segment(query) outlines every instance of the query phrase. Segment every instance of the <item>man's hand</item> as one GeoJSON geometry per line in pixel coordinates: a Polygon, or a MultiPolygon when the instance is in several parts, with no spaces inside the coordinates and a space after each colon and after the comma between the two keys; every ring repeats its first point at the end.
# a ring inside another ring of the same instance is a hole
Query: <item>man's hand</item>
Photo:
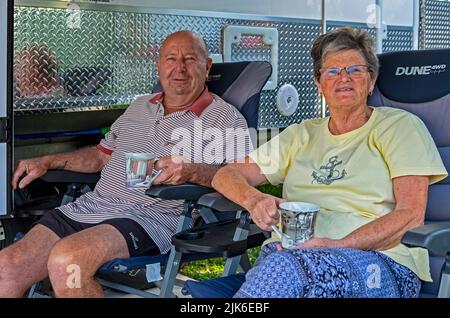
{"type": "Polygon", "coordinates": [[[48,171],[49,167],[49,163],[45,159],[41,158],[32,158],[34,159],[20,160],[15,170],[12,181],[13,189],[17,189],[18,186],[21,189],[25,187],[29,184],[34,180],[42,176],[48,171]],[[18,183],[19,178],[24,175],[25,175],[23,179],[18,183]]]}
{"type": "Polygon", "coordinates": [[[271,226],[277,224],[279,221],[280,216],[278,210],[279,204],[285,200],[267,194],[261,193],[260,195],[254,196],[244,203],[244,207],[248,210],[255,224],[263,230],[268,231],[272,230],[271,226]]]}
{"type": "Polygon", "coordinates": [[[155,165],[155,170],[162,170],[159,176],[153,181],[152,185],[163,184],[169,184],[173,185],[182,184],[188,182],[191,177],[192,173],[191,169],[189,169],[189,165],[188,160],[180,156],[168,156],[158,159],[155,165]]]}
{"type": "Polygon", "coordinates": [[[95,146],[89,146],[84,148],[79,149],[72,152],[48,155],[41,157],[19,161],[15,170],[12,180],[12,184],[14,189],[20,188],[21,189],[30,184],[33,180],[38,178],[45,174],[49,169],[60,169],[84,173],[91,173],[101,171],[103,167],[107,164],[111,157],[111,155],[103,152],[95,146]],[[18,183],[20,177],[24,176],[24,178],[18,183]]]}

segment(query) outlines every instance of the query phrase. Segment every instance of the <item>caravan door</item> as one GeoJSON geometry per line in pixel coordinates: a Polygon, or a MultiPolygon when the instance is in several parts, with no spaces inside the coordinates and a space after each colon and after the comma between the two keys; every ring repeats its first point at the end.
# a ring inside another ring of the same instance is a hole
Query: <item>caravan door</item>
{"type": "MultiPolygon", "coordinates": [[[[0,1],[0,219],[10,215],[12,210],[12,191],[11,187],[12,157],[12,91],[11,87],[12,75],[12,44],[8,37],[12,36],[13,16],[13,0],[7,1],[0,1]]],[[[2,235],[0,230],[0,236],[2,235]]]]}

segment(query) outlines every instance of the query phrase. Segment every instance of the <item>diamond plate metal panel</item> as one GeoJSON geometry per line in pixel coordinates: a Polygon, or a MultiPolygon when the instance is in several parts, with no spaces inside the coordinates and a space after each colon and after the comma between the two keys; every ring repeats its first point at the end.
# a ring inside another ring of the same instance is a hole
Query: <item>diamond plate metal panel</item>
{"type": "MultiPolygon", "coordinates": [[[[279,57],[278,74],[278,84],[276,89],[262,92],[261,98],[258,124],[260,128],[285,127],[291,124],[302,121],[303,119],[316,118],[320,116],[320,106],[316,89],[312,79],[312,60],[309,53],[313,41],[320,33],[320,28],[319,23],[296,23],[290,22],[248,21],[228,19],[225,24],[236,25],[276,27],[279,33],[279,44],[278,53],[279,57]],[[276,108],[276,91],[283,85],[288,83],[292,85],[298,90],[299,96],[299,104],[296,112],[288,117],[281,115],[276,108]]],[[[268,61],[271,56],[267,56],[268,61]]]]}
{"type": "Polygon", "coordinates": [[[80,11],[80,24],[69,24],[71,12],[67,10],[39,8],[16,7],[14,15],[15,92],[14,107],[15,114],[42,112],[55,112],[82,109],[97,109],[123,107],[123,104],[129,104],[139,94],[148,92],[152,78],[153,58],[144,54],[142,48],[148,48],[147,37],[142,34],[142,30],[148,29],[148,15],[114,13],[94,11],[80,11]],[[18,74],[27,80],[22,82],[18,74]]]}
{"type": "Polygon", "coordinates": [[[389,52],[398,51],[411,50],[413,47],[413,33],[412,29],[396,28],[392,26],[388,26],[388,32],[387,39],[383,40],[383,52],[389,52]]]}
{"type": "MultiPolygon", "coordinates": [[[[189,29],[202,35],[205,39],[211,53],[221,53],[223,45],[222,40],[222,31],[225,26],[234,25],[276,27],[279,33],[279,61],[278,88],[287,83],[294,85],[299,92],[300,102],[296,113],[288,117],[281,115],[276,108],[276,90],[268,91],[262,91],[259,116],[259,128],[284,127],[307,118],[314,118],[320,116],[320,107],[317,101],[317,94],[312,80],[311,71],[312,61],[309,55],[309,51],[312,42],[320,33],[319,23],[315,24],[243,20],[192,16],[184,16],[152,14],[152,25],[158,25],[158,28],[151,28],[151,36],[154,43],[160,43],[170,33],[183,29],[189,29]]],[[[270,51],[263,49],[258,51],[259,55],[251,56],[245,51],[246,58],[253,60],[261,59],[270,60],[270,51]]]]}
{"type": "Polygon", "coordinates": [[[420,25],[420,47],[429,49],[438,48],[450,48],[450,2],[444,1],[428,0],[424,0],[421,2],[422,14],[420,25]]]}
{"type": "Polygon", "coordinates": [[[113,21],[114,27],[114,37],[111,41],[114,45],[114,53],[112,62],[114,73],[113,79],[114,79],[113,85],[115,94],[120,95],[128,93],[137,95],[148,93],[151,89],[155,76],[155,69],[154,65],[159,47],[155,42],[151,40],[151,16],[147,14],[129,13],[114,13],[113,21]]]}
{"type": "Polygon", "coordinates": [[[291,124],[307,119],[320,117],[320,104],[318,99],[317,90],[313,82],[312,71],[312,59],[309,54],[312,43],[316,37],[320,34],[320,24],[274,23],[279,32],[279,53],[278,88],[285,84],[292,84],[297,90],[299,94],[299,104],[296,112],[292,115],[287,117],[280,114],[276,108],[276,90],[263,94],[259,120],[259,126],[264,128],[275,127],[285,127],[291,124]]]}
{"type": "MultiPolygon", "coordinates": [[[[278,74],[278,84],[276,90],[262,91],[258,123],[260,128],[285,127],[291,124],[302,121],[304,119],[315,118],[320,116],[320,106],[318,103],[316,89],[312,80],[312,60],[309,54],[309,50],[313,41],[320,33],[320,29],[319,24],[302,24],[283,22],[265,22],[228,20],[228,24],[237,25],[276,27],[279,33],[279,44],[278,53],[279,57],[278,74]],[[283,85],[289,83],[298,89],[299,97],[299,104],[296,112],[288,117],[281,115],[276,108],[276,92],[283,85]]],[[[254,56],[248,54],[248,50],[243,50],[234,52],[239,57],[244,56],[249,60],[270,60],[270,51],[269,47],[261,45],[259,49],[253,49],[254,56]]],[[[247,37],[246,41],[257,41],[256,37],[247,37]]]]}
{"type": "MultiPolygon", "coordinates": [[[[320,35],[320,25],[318,21],[262,21],[225,18],[162,14],[92,11],[84,10],[80,12],[78,25],[69,27],[71,12],[67,10],[24,7],[15,7],[14,28],[15,45],[14,49],[16,62],[23,48],[37,46],[49,48],[57,61],[57,72],[54,76],[64,88],[64,94],[26,98],[18,88],[14,102],[15,113],[74,111],[90,109],[119,108],[131,102],[139,95],[149,92],[158,75],[154,65],[160,45],[166,36],[178,30],[189,29],[203,36],[211,54],[222,54],[222,31],[228,25],[238,25],[276,27],[279,33],[279,59],[278,86],[276,90],[263,91],[260,105],[259,128],[285,127],[293,123],[320,116],[320,102],[312,77],[312,60],[310,56],[310,48],[315,38],[320,35]],[[296,112],[287,118],[276,110],[276,92],[282,85],[288,83],[294,85],[299,93],[300,101],[296,112]]],[[[270,60],[270,48],[263,45],[255,46],[236,45],[233,49],[236,56],[243,60],[270,60]]],[[[388,39],[384,41],[384,49],[388,51],[410,47],[411,36],[409,31],[388,28],[388,39]]],[[[35,52],[28,58],[42,64],[45,60],[39,52],[35,52]]],[[[254,44],[261,40],[254,36],[246,36],[243,40],[254,44]]],[[[352,26],[365,28],[375,37],[375,30],[364,25],[350,24],[352,26]]],[[[339,26],[331,23],[329,29],[339,26]]],[[[52,73],[50,67],[46,73],[52,73]]]]}
{"type": "Polygon", "coordinates": [[[188,29],[193,31],[203,36],[208,46],[209,52],[212,54],[217,54],[222,52],[221,48],[222,28],[225,24],[225,19],[212,17],[188,16],[154,14],[150,14],[151,18],[150,39],[153,43],[161,43],[167,35],[179,30],[188,29]]]}
{"type": "MultiPolygon", "coordinates": [[[[387,38],[383,40],[383,52],[399,51],[412,49],[413,41],[412,26],[411,28],[405,27],[391,26],[387,26],[387,38]]],[[[352,24],[347,24],[352,27],[362,29],[368,32],[372,36],[376,39],[376,29],[368,27],[366,24],[354,23],[352,24]]],[[[327,29],[329,31],[344,24],[340,23],[329,23],[327,29]]]]}
{"type": "MultiPolygon", "coordinates": [[[[67,10],[20,7],[15,8],[15,50],[16,58],[22,49],[36,44],[53,50],[58,62],[58,75],[65,78],[60,81],[70,92],[69,96],[51,96],[28,98],[21,97],[19,89],[14,102],[15,113],[32,112],[50,112],[90,108],[98,109],[105,105],[126,104],[130,102],[137,96],[148,92],[157,78],[157,72],[154,66],[160,44],[167,35],[180,29],[189,29],[203,35],[211,53],[222,53],[222,30],[227,25],[274,26],[279,30],[280,38],[279,57],[279,86],[286,83],[291,83],[298,89],[300,96],[300,104],[296,113],[289,117],[282,116],[276,109],[276,90],[263,92],[261,100],[259,119],[259,127],[283,127],[306,118],[311,118],[319,116],[316,92],[310,75],[311,63],[309,49],[313,39],[321,32],[318,23],[313,25],[296,23],[261,21],[249,21],[223,18],[158,14],[105,12],[97,11],[81,11],[79,28],[67,28],[67,21],[71,14],[67,10]],[[98,80],[100,87],[91,90],[92,96],[87,96],[86,89],[83,85],[91,73],[99,69],[104,73],[98,80]],[[72,71],[87,68],[87,73],[72,71]],[[84,92],[83,96],[73,96],[74,91],[79,95],[84,92]]],[[[255,51],[248,51],[238,54],[243,60],[269,59],[270,50],[264,46],[255,51]]],[[[254,41],[258,39],[248,37],[245,41],[254,41]]],[[[41,60],[37,53],[31,58],[41,60]]]]}

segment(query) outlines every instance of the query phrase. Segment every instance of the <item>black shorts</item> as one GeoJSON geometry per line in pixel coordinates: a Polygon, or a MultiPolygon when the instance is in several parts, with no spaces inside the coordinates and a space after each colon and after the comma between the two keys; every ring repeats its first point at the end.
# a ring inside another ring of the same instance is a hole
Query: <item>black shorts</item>
{"type": "Polygon", "coordinates": [[[45,226],[51,230],[61,238],[63,238],[75,233],[94,226],[102,224],[107,224],[111,225],[119,231],[123,236],[127,244],[130,256],[147,255],[156,255],[160,254],[160,250],[154,241],[150,238],[145,230],[136,222],[130,219],[122,218],[109,219],[99,223],[94,224],[78,222],[67,217],[59,209],[54,209],[46,212],[37,223],[45,226]]]}

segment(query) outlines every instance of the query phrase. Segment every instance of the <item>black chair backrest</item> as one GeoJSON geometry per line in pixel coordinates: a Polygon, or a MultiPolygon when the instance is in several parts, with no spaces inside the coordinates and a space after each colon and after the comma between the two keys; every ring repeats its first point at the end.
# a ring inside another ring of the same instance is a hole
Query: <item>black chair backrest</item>
{"type": "MultiPolygon", "coordinates": [[[[262,89],[272,73],[272,68],[270,63],[265,61],[246,61],[242,62],[213,63],[206,83],[209,91],[219,96],[227,102],[235,106],[242,114],[246,120],[249,127],[257,129],[258,123],[259,102],[262,89]]],[[[162,91],[161,83],[157,83],[153,88],[153,92],[158,92],[162,91]]]]}
{"type": "MultiPolygon", "coordinates": [[[[447,171],[450,171],[450,49],[437,49],[435,50],[428,50],[393,52],[379,55],[380,65],[380,72],[373,95],[368,100],[368,104],[374,106],[388,106],[406,110],[416,115],[424,121],[437,146],[447,171]]],[[[450,222],[450,178],[448,177],[438,183],[430,186],[426,216],[426,223],[437,222],[450,222]]],[[[442,257],[430,255],[430,264],[433,283],[426,283],[422,285],[422,296],[437,296],[441,272],[444,261],[442,257]]]]}

